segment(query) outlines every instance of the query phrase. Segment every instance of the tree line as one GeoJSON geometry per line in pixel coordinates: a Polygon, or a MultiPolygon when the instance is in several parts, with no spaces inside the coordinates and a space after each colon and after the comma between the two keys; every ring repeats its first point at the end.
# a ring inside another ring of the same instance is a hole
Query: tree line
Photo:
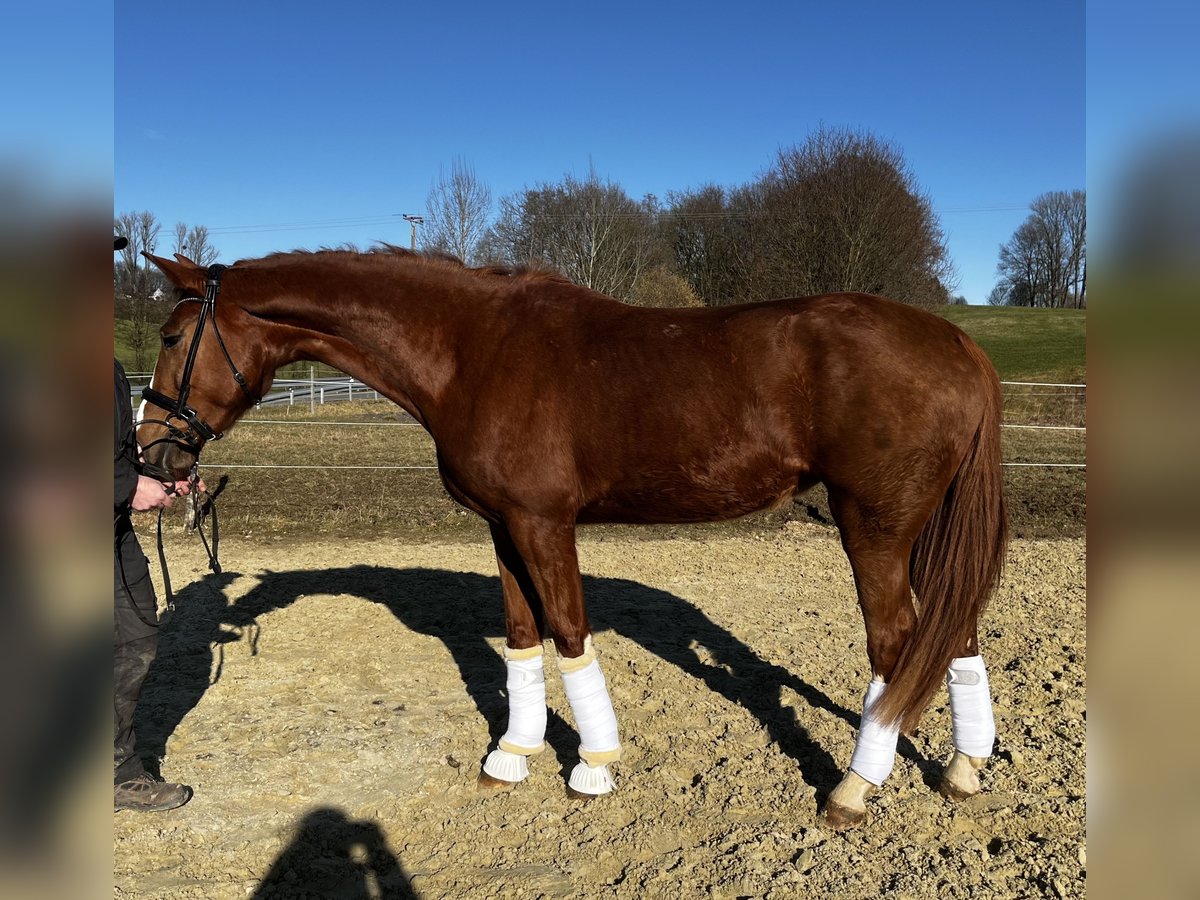
{"type": "MultiPolygon", "coordinates": [[[[442,171],[427,198],[423,247],[450,253],[474,264],[542,265],[562,272],[574,281],[633,304],[662,306],[719,305],[835,291],[873,292],[922,307],[967,303],[963,296],[952,294],[958,283],[940,222],[898,147],[865,132],[822,128],[800,145],[779,151],[767,170],[745,185],[730,187],[715,185],[634,200],[619,186],[594,174],[539,184],[501,199],[494,217],[491,191],[464,160],[456,159],[449,172],[442,171]]],[[[1029,218],[1000,249],[996,285],[987,300],[994,305],[1086,307],[1086,194],[1081,190],[1045,193],[1033,201],[1029,218]]]]}
{"type": "Polygon", "coordinates": [[[877,293],[924,307],[949,303],[956,278],[940,223],[899,148],[868,133],[822,128],[798,146],[779,151],[768,169],[745,185],[732,187],[713,185],[634,200],[619,185],[600,178],[595,172],[530,187],[500,200],[494,220],[490,192],[466,162],[457,159],[448,173],[442,172],[427,199],[423,247],[448,251],[472,263],[533,264],[557,269],[578,283],[630,303],[646,305],[721,305],[841,290],[877,293]]]}
{"type": "MultiPolygon", "coordinates": [[[[426,199],[421,249],[450,253],[470,265],[540,266],[557,270],[578,284],[640,306],[714,306],[837,291],[866,291],[927,308],[966,301],[953,295],[958,280],[938,217],[898,147],[867,132],[822,127],[798,145],[779,150],[765,171],[741,186],[704,185],[693,189],[634,199],[622,187],[594,172],[533,185],[494,202],[491,190],[461,157],[439,173],[426,199]]],[[[998,282],[987,300],[1000,305],[1085,306],[1085,192],[1060,190],[1036,198],[1029,217],[999,251],[998,282]]],[[[117,316],[128,321],[128,338],[140,369],[153,360],[154,332],[165,313],[155,293],[163,287],[158,272],[141,258],[141,251],[157,252],[162,228],[149,211],[117,215],[113,228],[130,241],[114,267],[117,316]]],[[[205,228],[178,223],[168,248],[207,266],[219,255],[205,228]]]]}

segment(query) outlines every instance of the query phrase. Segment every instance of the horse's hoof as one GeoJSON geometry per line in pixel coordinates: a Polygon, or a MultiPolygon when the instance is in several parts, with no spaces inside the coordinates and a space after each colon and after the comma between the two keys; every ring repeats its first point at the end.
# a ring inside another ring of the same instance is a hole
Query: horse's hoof
{"type": "Polygon", "coordinates": [[[821,816],[825,823],[836,830],[853,827],[864,821],[867,815],[866,800],[876,790],[876,786],[854,771],[850,770],[826,800],[821,816]]]}
{"type": "Polygon", "coordinates": [[[477,789],[481,792],[492,792],[510,789],[516,786],[517,782],[508,781],[497,778],[481,771],[477,780],[477,789]]]}
{"type": "Polygon", "coordinates": [[[987,759],[971,757],[957,750],[944,770],[938,786],[938,792],[945,798],[954,802],[960,802],[978,793],[981,789],[979,773],[986,765],[987,759]]]}
{"type": "Polygon", "coordinates": [[[582,761],[575,766],[570,776],[567,787],[568,796],[574,799],[590,799],[610,792],[614,789],[615,785],[606,765],[591,767],[582,761]]]}
{"type": "Polygon", "coordinates": [[[965,790],[946,779],[942,779],[938,786],[938,793],[943,797],[953,802],[960,802],[978,793],[974,791],[965,790]]]}
{"type": "Polygon", "coordinates": [[[860,825],[866,818],[866,809],[858,810],[847,807],[832,801],[828,801],[822,811],[821,816],[825,823],[835,830],[842,830],[860,825]]]}
{"type": "Polygon", "coordinates": [[[482,791],[490,791],[509,788],[529,777],[529,771],[526,758],[521,755],[512,753],[498,748],[490,753],[484,762],[478,780],[478,788],[482,791]]]}

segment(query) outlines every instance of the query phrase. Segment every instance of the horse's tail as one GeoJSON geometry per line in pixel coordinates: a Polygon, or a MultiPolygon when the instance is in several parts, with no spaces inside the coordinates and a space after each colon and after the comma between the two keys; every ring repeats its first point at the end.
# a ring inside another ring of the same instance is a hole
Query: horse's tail
{"type": "Polygon", "coordinates": [[[977,624],[1001,576],[1007,544],[1007,519],[1003,493],[1000,440],[1001,398],[999,379],[989,359],[973,341],[964,344],[983,371],[987,384],[984,410],[970,446],[943,499],[915,541],[910,564],[910,581],[919,605],[917,622],[902,650],[888,686],[881,698],[876,714],[885,722],[900,724],[903,731],[912,732],[941,683],[952,659],[964,655],[969,640],[976,635],[977,624]]]}

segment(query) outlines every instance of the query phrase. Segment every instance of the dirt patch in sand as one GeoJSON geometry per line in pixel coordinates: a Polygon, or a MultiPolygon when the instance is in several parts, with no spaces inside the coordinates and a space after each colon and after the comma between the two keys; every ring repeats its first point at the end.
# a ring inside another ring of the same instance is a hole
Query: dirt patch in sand
{"type": "Polygon", "coordinates": [[[953,806],[932,789],[951,744],[945,692],[934,701],[917,735],[903,739],[894,775],[869,803],[871,820],[857,830],[836,834],[821,825],[816,811],[849,762],[869,667],[848,565],[833,531],[795,522],[773,536],[717,536],[710,540],[614,540],[585,533],[579,547],[590,613],[626,748],[615,794],[581,805],[563,791],[578,742],[556,672],[548,666],[549,751],[531,761],[532,777],[508,793],[480,794],[475,784],[480,762],[505,726],[502,608],[490,544],[225,543],[223,575],[206,575],[198,546],[180,540],[171,548],[177,605],[146,688],[138,723],[148,748],[163,754],[163,775],[195,785],[195,800],[172,813],[114,816],[117,896],[165,898],[380,897],[958,897],[1081,896],[1085,891],[1085,545],[1083,540],[1014,542],[1004,583],[981,628],[995,696],[999,745],[977,797],[953,806]]]}

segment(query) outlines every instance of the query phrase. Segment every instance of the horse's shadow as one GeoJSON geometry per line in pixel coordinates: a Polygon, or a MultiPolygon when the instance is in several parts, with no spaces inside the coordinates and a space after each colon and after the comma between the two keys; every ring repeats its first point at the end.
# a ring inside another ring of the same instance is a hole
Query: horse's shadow
{"type": "MultiPolygon", "coordinates": [[[[230,606],[223,593],[236,574],[211,575],[178,591],[173,619],[162,631],[157,659],[146,682],[136,724],[144,752],[163,756],[167,738],[200,699],[223,664],[223,643],[243,638],[244,629],[258,627],[258,618],[308,595],[347,594],[381,604],[413,631],[440,639],[454,658],[470,696],[488,723],[493,740],[503,733],[507,712],[504,660],[485,639],[504,635],[500,578],[423,568],[405,569],[359,565],[339,568],[266,573],[250,592],[230,606]]],[[[748,646],[685,599],[630,580],[583,577],[590,621],[595,632],[615,631],[688,674],[755,717],[781,749],[797,762],[802,776],[822,802],[844,773],[826,750],[810,737],[790,708],[782,704],[782,689],[791,689],[811,707],[836,715],[856,729],[861,717],[783,667],[764,661],[748,646]],[[703,646],[712,662],[703,661],[694,648],[703,646]]],[[[576,739],[572,726],[552,714],[546,736],[566,773],[574,762],[576,739]]],[[[925,759],[905,737],[900,740],[899,754],[920,766],[927,782],[935,783],[938,763],[925,759]]]]}

